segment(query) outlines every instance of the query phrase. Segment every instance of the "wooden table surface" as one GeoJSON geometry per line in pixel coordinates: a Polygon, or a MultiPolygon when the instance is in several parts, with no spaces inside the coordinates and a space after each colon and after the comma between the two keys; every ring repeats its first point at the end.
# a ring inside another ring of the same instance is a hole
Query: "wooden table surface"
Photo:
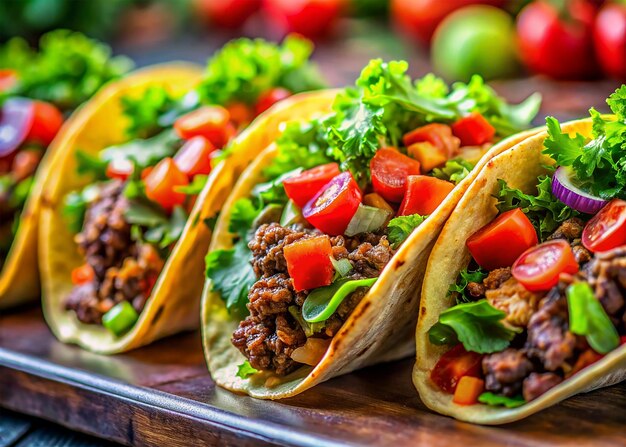
{"type": "Polygon", "coordinates": [[[38,309],[33,308],[0,315],[0,406],[46,419],[80,431],[129,445],[174,446],[197,445],[291,445],[310,446],[333,445],[419,445],[545,446],[549,445],[598,446],[626,445],[626,383],[575,397],[523,421],[501,427],[484,427],[463,423],[429,412],[421,402],[410,380],[413,359],[380,365],[329,381],[297,397],[276,402],[256,400],[217,388],[207,372],[200,347],[200,333],[189,333],[167,339],[145,348],[112,357],[99,356],[56,341],[44,323],[38,309]]]}

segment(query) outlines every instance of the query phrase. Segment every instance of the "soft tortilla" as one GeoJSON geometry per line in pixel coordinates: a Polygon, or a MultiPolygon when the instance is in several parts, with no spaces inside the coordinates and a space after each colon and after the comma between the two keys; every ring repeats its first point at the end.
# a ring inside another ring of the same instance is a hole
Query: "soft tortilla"
{"type": "Polygon", "coordinates": [[[89,178],[76,175],[76,149],[95,155],[104,147],[125,141],[124,132],[126,124],[120,109],[120,98],[125,95],[137,96],[153,85],[162,85],[175,92],[188,92],[200,79],[202,70],[198,67],[186,64],[168,64],[141,70],[109,86],[90,101],[76,118],[66,140],[67,147],[53,162],[52,171],[58,174],[50,176],[45,188],[40,230],[41,249],[40,256],[44,292],[43,303],[45,317],[54,334],[63,342],[75,343],[91,351],[109,354],[130,350],[172,334],[198,327],[204,260],[212,232],[203,222],[218,213],[240,173],[262,148],[274,139],[282,122],[295,116],[306,116],[310,110],[318,110],[331,102],[328,92],[297,95],[278,104],[257,118],[234,142],[232,155],[213,169],[206,186],[199,196],[181,237],[168,258],[151,296],[134,327],[125,335],[117,337],[100,325],[87,325],[78,321],[74,313],[64,310],[62,303],[72,289],[71,270],[84,262],[61,213],[63,196],[89,183],[89,178]]]}
{"type": "MultiPolygon", "coordinates": [[[[448,197],[430,217],[416,229],[385,268],[379,279],[369,291],[333,339],[324,357],[316,367],[304,367],[285,377],[279,377],[269,372],[262,372],[244,380],[236,376],[238,368],[246,359],[231,343],[230,338],[240,322],[230,316],[219,294],[211,291],[212,283],[208,279],[205,285],[202,303],[202,319],[203,341],[206,360],[213,379],[221,386],[236,392],[246,393],[256,398],[275,399],[290,397],[302,392],[321,382],[371,364],[403,358],[414,353],[414,333],[420,298],[420,289],[429,253],[441,228],[459,200],[487,160],[526,138],[535,131],[529,131],[506,139],[489,150],[466,179],[454,188],[448,197]]],[[[240,198],[249,197],[253,187],[262,180],[262,171],[276,155],[275,145],[270,145],[243,173],[224,206],[216,227],[210,250],[229,249],[233,244],[233,235],[227,231],[232,205],[240,198]]]]}
{"type": "MultiPolygon", "coordinates": [[[[504,179],[509,186],[527,192],[535,191],[538,176],[547,173],[545,167],[554,163],[552,159],[542,153],[546,132],[541,132],[489,161],[459,203],[441,232],[430,257],[422,290],[422,304],[416,334],[416,362],[413,373],[413,381],[423,402],[432,410],[465,421],[481,424],[501,424],[519,420],[557,403],[575,394],[616,383],[626,378],[626,346],[621,347],[531,402],[517,408],[510,409],[479,404],[467,406],[455,404],[452,400],[452,395],[443,392],[430,381],[429,374],[441,355],[447,351],[447,347],[435,346],[429,342],[428,331],[438,320],[440,314],[455,304],[454,298],[446,294],[449,286],[456,281],[458,274],[470,262],[470,255],[465,243],[469,236],[492,220],[497,215],[496,200],[492,195],[497,188],[498,179],[504,179]]],[[[579,133],[586,136],[591,136],[591,120],[570,122],[562,126],[563,131],[572,134],[579,133]]]]}

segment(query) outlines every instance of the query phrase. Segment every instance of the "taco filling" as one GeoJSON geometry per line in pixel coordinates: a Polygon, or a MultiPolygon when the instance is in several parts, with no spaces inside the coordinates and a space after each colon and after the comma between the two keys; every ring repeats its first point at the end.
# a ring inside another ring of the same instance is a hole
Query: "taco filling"
{"type": "Polygon", "coordinates": [[[626,85],[622,87],[607,100],[617,118],[616,122],[604,117],[592,108],[593,139],[585,139],[580,133],[573,137],[562,133],[558,120],[547,118],[548,136],[544,143],[544,153],[555,159],[555,169],[549,175],[538,178],[536,195],[530,195],[509,187],[500,179],[497,194],[499,215],[470,237],[466,244],[473,258],[470,266],[462,272],[449,291],[457,297],[457,304],[440,315],[439,320],[429,331],[430,343],[454,346],[437,362],[429,377],[442,391],[454,394],[454,403],[500,405],[512,408],[533,400],[610,353],[626,341],[626,172],[624,168],[624,149],[626,142],[626,85]]]}
{"type": "Polygon", "coordinates": [[[124,114],[129,123],[127,143],[104,148],[95,157],[77,150],[78,174],[91,175],[93,182],[80,191],[73,191],[65,197],[64,216],[76,234],[75,241],[85,263],[72,272],[73,289],[64,301],[64,309],[75,312],[78,321],[87,324],[102,324],[116,336],[121,336],[133,327],[145,305],[170,253],[181,236],[196,198],[203,188],[214,165],[228,155],[227,144],[258,115],[280,100],[294,93],[319,87],[320,82],[308,60],[313,46],[306,40],[290,37],[280,46],[257,40],[239,39],[228,44],[210,60],[203,80],[196,89],[181,97],[174,97],[161,86],[153,86],[141,97],[126,97],[122,99],[124,114]]]}
{"type": "Polygon", "coordinates": [[[276,144],[275,154],[259,174],[262,178],[249,195],[235,202],[230,214],[229,229],[236,241],[233,249],[212,251],[207,257],[207,276],[212,280],[212,290],[219,292],[231,316],[240,323],[232,336],[232,342],[247,360],[239,368],[239,377],[244,378],[261,370],[284,376],[304,365],[315,366],[323,356],[332,338],[339,330],[410,233],[434,212],[461,180],[468,174],[482,154],[498,140],[527,126],[538,109],[538,97],[533,97],[518,106],[509,106],[476,76],[469,84],[455,84],[451,89],[441,80],[430,74],[414,83],[406,73],[407,63],[373,60],[363,71],[354,88],[348,88],[337,94],[331,114],[310,121],[289,123],[276,144]]]}
{"type": "Polygon", "coordinates": [[[66,31],[56,31],[42,36],[39,52],[30,49],[26,42],[18,38],[13,39],[0,48],[0,267],[4,264],[19,225],[20,216],[30,192],[36,170],[46,150],[63,124],[65,112],[69,112],[90,97],[101,85],[125,72],[130,67],[125,58],[111,58],[109,48],[80,34],[66,31]],[[72,70],[64,68],[70,66],[82,68],[72,70]],[[50,70],[51,65],[55,67],[56,71],[50,70]]]}

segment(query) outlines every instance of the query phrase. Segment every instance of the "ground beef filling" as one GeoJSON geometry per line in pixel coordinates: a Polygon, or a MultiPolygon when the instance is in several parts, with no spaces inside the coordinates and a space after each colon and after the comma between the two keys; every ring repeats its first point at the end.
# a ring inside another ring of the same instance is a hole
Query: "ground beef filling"
{"type": "MultiPolygon", "coordinates": [[[[284,253],[284,247],[299,240],[320,235],[317,230],[302,227],[287,228],[275,223],[261,225],[257,230],[249,246],[253,256],[252,264],[254,271],[259,278],[249,291],[247,307],[250,313],[241,323],[233,335],[232,342],[248,359],[252,367],[263,370],[270,370],[284,376],[302,365],[292,360],[291,355],[295,349],[304,345],[307,339],[304,330],[288,309],[294,305],[299,313],[309,291],[296,292],[288,274],[284,253]]],[[[354,267],[349,276],[350,280],[377,277],[394,254],[385,236],[368,233],[352,237],[336,236],[330,238],[334,259],[349,259],[354,267]]],[[[343,301],[337,310],[326,323],[324,328],[312,336],[323,338],[330,338],[334,336],[350,314],[366,293],[366,289],[359,289],[343,301]]]]}
{"type": "Polygon", "coordinates": [[[65,301],[65,309],[74,311],[79,321],[88,324],[101,324],[103,315],[120,302],[128,300],[140,314],[150,294],[151,289],[163,266],[164,262],[154,247],[149,244],[139,244],[131,239],[130,226],[124,219],[124,213],[129,204],[123,193],[123,182],[115,181],[102,186],[96,199],[90,205],[86,213],[82,231],[76,235],[75,240],[86,261],[94,270],[94,280],[74,287],[65,301]]]}
{"type": "Polygon", "coordinates": [[[505,323],[525,329],[524,333],[513,342],[518,347],[485,356],[482,363],[486,390],[511,397],[522,394],[526,401],[533,400],[561,382],[577,369],[577,362],[584,354],[589,354],[590,348],[584,337],[569,332],[569,318],[566,291],[568,285],[575,281],[585,281],[589,283],[609,316],[622,335],[626,332],[626,245],[607,252],[593,255],[581,245],[580,240],[584,224],[578,219],[570,219],[562,224],[549,239],[565,239],[569,241],[577,259],[582,265],[580,272],[573,277],[563,276],[560,283],[548,292],[540,295],[528,291],[512,277],[509,268],[493,270],[482,283],[470,283],[467,288],[475,298],[485,297],[492,305],[506,313],[505,323]]]}

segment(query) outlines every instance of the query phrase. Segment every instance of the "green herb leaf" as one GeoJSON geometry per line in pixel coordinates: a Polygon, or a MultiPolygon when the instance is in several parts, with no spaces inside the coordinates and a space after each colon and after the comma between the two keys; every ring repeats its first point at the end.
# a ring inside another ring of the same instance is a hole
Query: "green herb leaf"
{"type": "Polygon", "coordinates": [[[164,158],[173,156],[179,148],[181,140],[172,129],[168,129],[148,139],[137,139],[118,145],[109,147],[101,151],[99,155],[100,160],[107,164],[113,160],[127,160],[135,164],[135,171],[139,172],[148,166],[153,166],[164,158]]]}
{"type": "Polygon", "coordinates": [[[444,166],[440,168],[436,168],[432,171],[432,175],[437,178],[458,184],[460,182],[469,174],[474,167],[474,165],[470,162],[461,158],[455,158],[446,162],[444,166]]]}
{"type": "Polygon", "coordinates": [[[201,193],[208,180],[208,175],[199,174],[194,176],[191,183],[187,185],[175,187],[175,191],[178,192],[193,196],[198,195],[201,193]]]}
{"type": "Polygon", "coordinates": [[[619,346],[619,334],[599,301],[594,295],[589,283],[578,282],[571,285],[567,288],[567,295],[569,314],[569,328],[572,333],[585,336],[590,346],[597,352],[601,354],[606,354],[619,346]]]}
{"type": "Polygon", "coordinates": [[[98,197],[99,193],[99,184],[92,184],[79,191],[75,191],[71,192],[65,196],[62,210],[62,214],[71,232],[76,234],[82,230],[85,214],[90,203],[98,197]]]}
{"type": "Polygon", "coordinates": [[[111,48],[80,33],[67,30],[56,30],[42,36],[39,43],[39,51],[32,50],[26,41],[20,37],[13,38],[0,48],[0,68],[9,68],[17,71],[19,80],[18,84],[7,93],[14,95],[51,102],[64,110],[73,109],[88,99],[105,83],[122,75],[132,67],[131,61],[124,57],[111,57],[111,48]]]}
{"type": "Polygon", "coordinates": [[[458,341],[463,343],[465,350],[480,353],[490,353],[502,351],[507,347],[515,335],[514,331],[504,326],[501,321],[506,317],[505,312],[495,309],[485,299],[474,302],[458,304],[441,313],[438,322],[428,331],[430,339],[434,344],[451,342],[450,333],[446,328],[441,328],[442,325],[451,328],[456,334],[458,341]],[[445,338],[442,334],[448,334],[445,338]]]}
{"type": "Polygon", "coordinates": [[[172,215],[168,217],[162,209],[157,207],[152,203],[146,200],[132,200],[130,206],[125,210],[124,215],[126,220],[129,224],[141,227],[143,231],[141,238],[147,242],[157,245],[161,248],[165,248],[179,240],[184,229],[188,216],[186,212],[182,207],[178,206],[172,211],[172,215]]]}
{"type": "Polygon", "coordinates": [[[177,102],[168,92],[165,87],[153,85],[149,87],[139,96],[123,96],[121,100],[124,115],[129,121],[126,131],[129,138],[141,138],[143,139],[152,137],[164,129],[160,122],[160,118],[174,108],[177,102]]]}
{"type": "Polygon", "coordinates": [[[414,214],[412,215],[395,217],[389,221],[387,228],[388,234],[388,239],[395,249],[396,248],[409,237],[413,230],[423,223],[429,216],[422,216],[418,214],[414,214]]]}
{"type": "Polygon", "coordinates": [[[249,198],[243,198],[236,201],[232,207],[229,225],[229,231],[238,235],[242,239],[246,239],[253,226],[254,221],[258,216],[261,210],[259,210],[249,198]]]}
{"type": "Polygon", "coordinates": [[[302,311],[304,320],[310,323],[316,323],[324,321],[331,317],[345,298],[357,289],[361,287],[370,287],[376,282],[377,278],[367,278],[369,279],[351,280],[339,280],[328,286],[322,287],[315,289],[308,295],[303,304],[302,311]]]}
{"type": "Polygon", "coordinates": [[[539,238],[543,242],[561,223],[570,218],[580,216],[580,213],[567,206],[557,199],[552,193],[552,178],[549,176],[542,176],[538,178],[537,195],[526,194],[517,189],[509,188],[504,180],[498,180],[498,191],[495,196],[498,200],[497,207],[498,211],[502,213],[519,207],[529,219],[535,228],[539,238]]]}
{"type": "Polygon", "coordinates": [[[238,377],[242,379],[246,379],[252,375],[256,374],[258,371],[250,365],[249,361],[245,360],[242,364],[238,365],[238,370],[236,374],[237,376],[238,377]]]}
{"type": "Polygon", "coordinates": [[[470,282],[481,283],[488,276],[488,272],[479,267],[476,271],[471,271],[467,268],[461,270],[455,284],[451,285],[448,291],[448,295],[456,295],[457,303],[470,302],[475,301],[475,298],[470,295],[467,290],[467,286],[470,282]]]}
{"type": "Polygon", "coordinates": [[[524,405],[526,402],[522,396],[520,395],[514,397],[510,397],[499,395],[490,392],[486,392],[479,395],[478,401],[484,404],[495,406],[503,406],[507,408],[515,408],[524,405]]]}
{"type": "Polygon", "coordinates": [[[80,175],[91,175],[94,180],[107,180],[106,170],[108,162],[102,160],[97,156],[93,156],[81,150],[77,150],[75,154],[77,165],[77,173],[80,175]]]}
{"type": "Polygon", "coordinates": [[[309,57],[313,49],[312,43],[304,38],[288,36],[280,46],[261,39],[238,39],[228,43],[211,58],[206,69],[204,79],[198,89],[201,102],[207,104],[217,104],[224,105],[234,101],[240,101],[253,106],[261,95],[273,87],[283,87],[293,93],[317,89],[324,87],[321,76],[309,61],[309,57]]]}
{"type": "Polygon", "coordinates": [[[243,239],[235,244],[234,248],[227,250],[216,250],[209,253],[206,258],[206,276],[212,280],[212,290],[220,293],[221,297],[230,313],[236,317],[243,319],[248,314],[248,310],[246,306],[248,302],[248,292],[257,279],[251,265],[252,255],[247,246],[247,241],[243,239]]]}

